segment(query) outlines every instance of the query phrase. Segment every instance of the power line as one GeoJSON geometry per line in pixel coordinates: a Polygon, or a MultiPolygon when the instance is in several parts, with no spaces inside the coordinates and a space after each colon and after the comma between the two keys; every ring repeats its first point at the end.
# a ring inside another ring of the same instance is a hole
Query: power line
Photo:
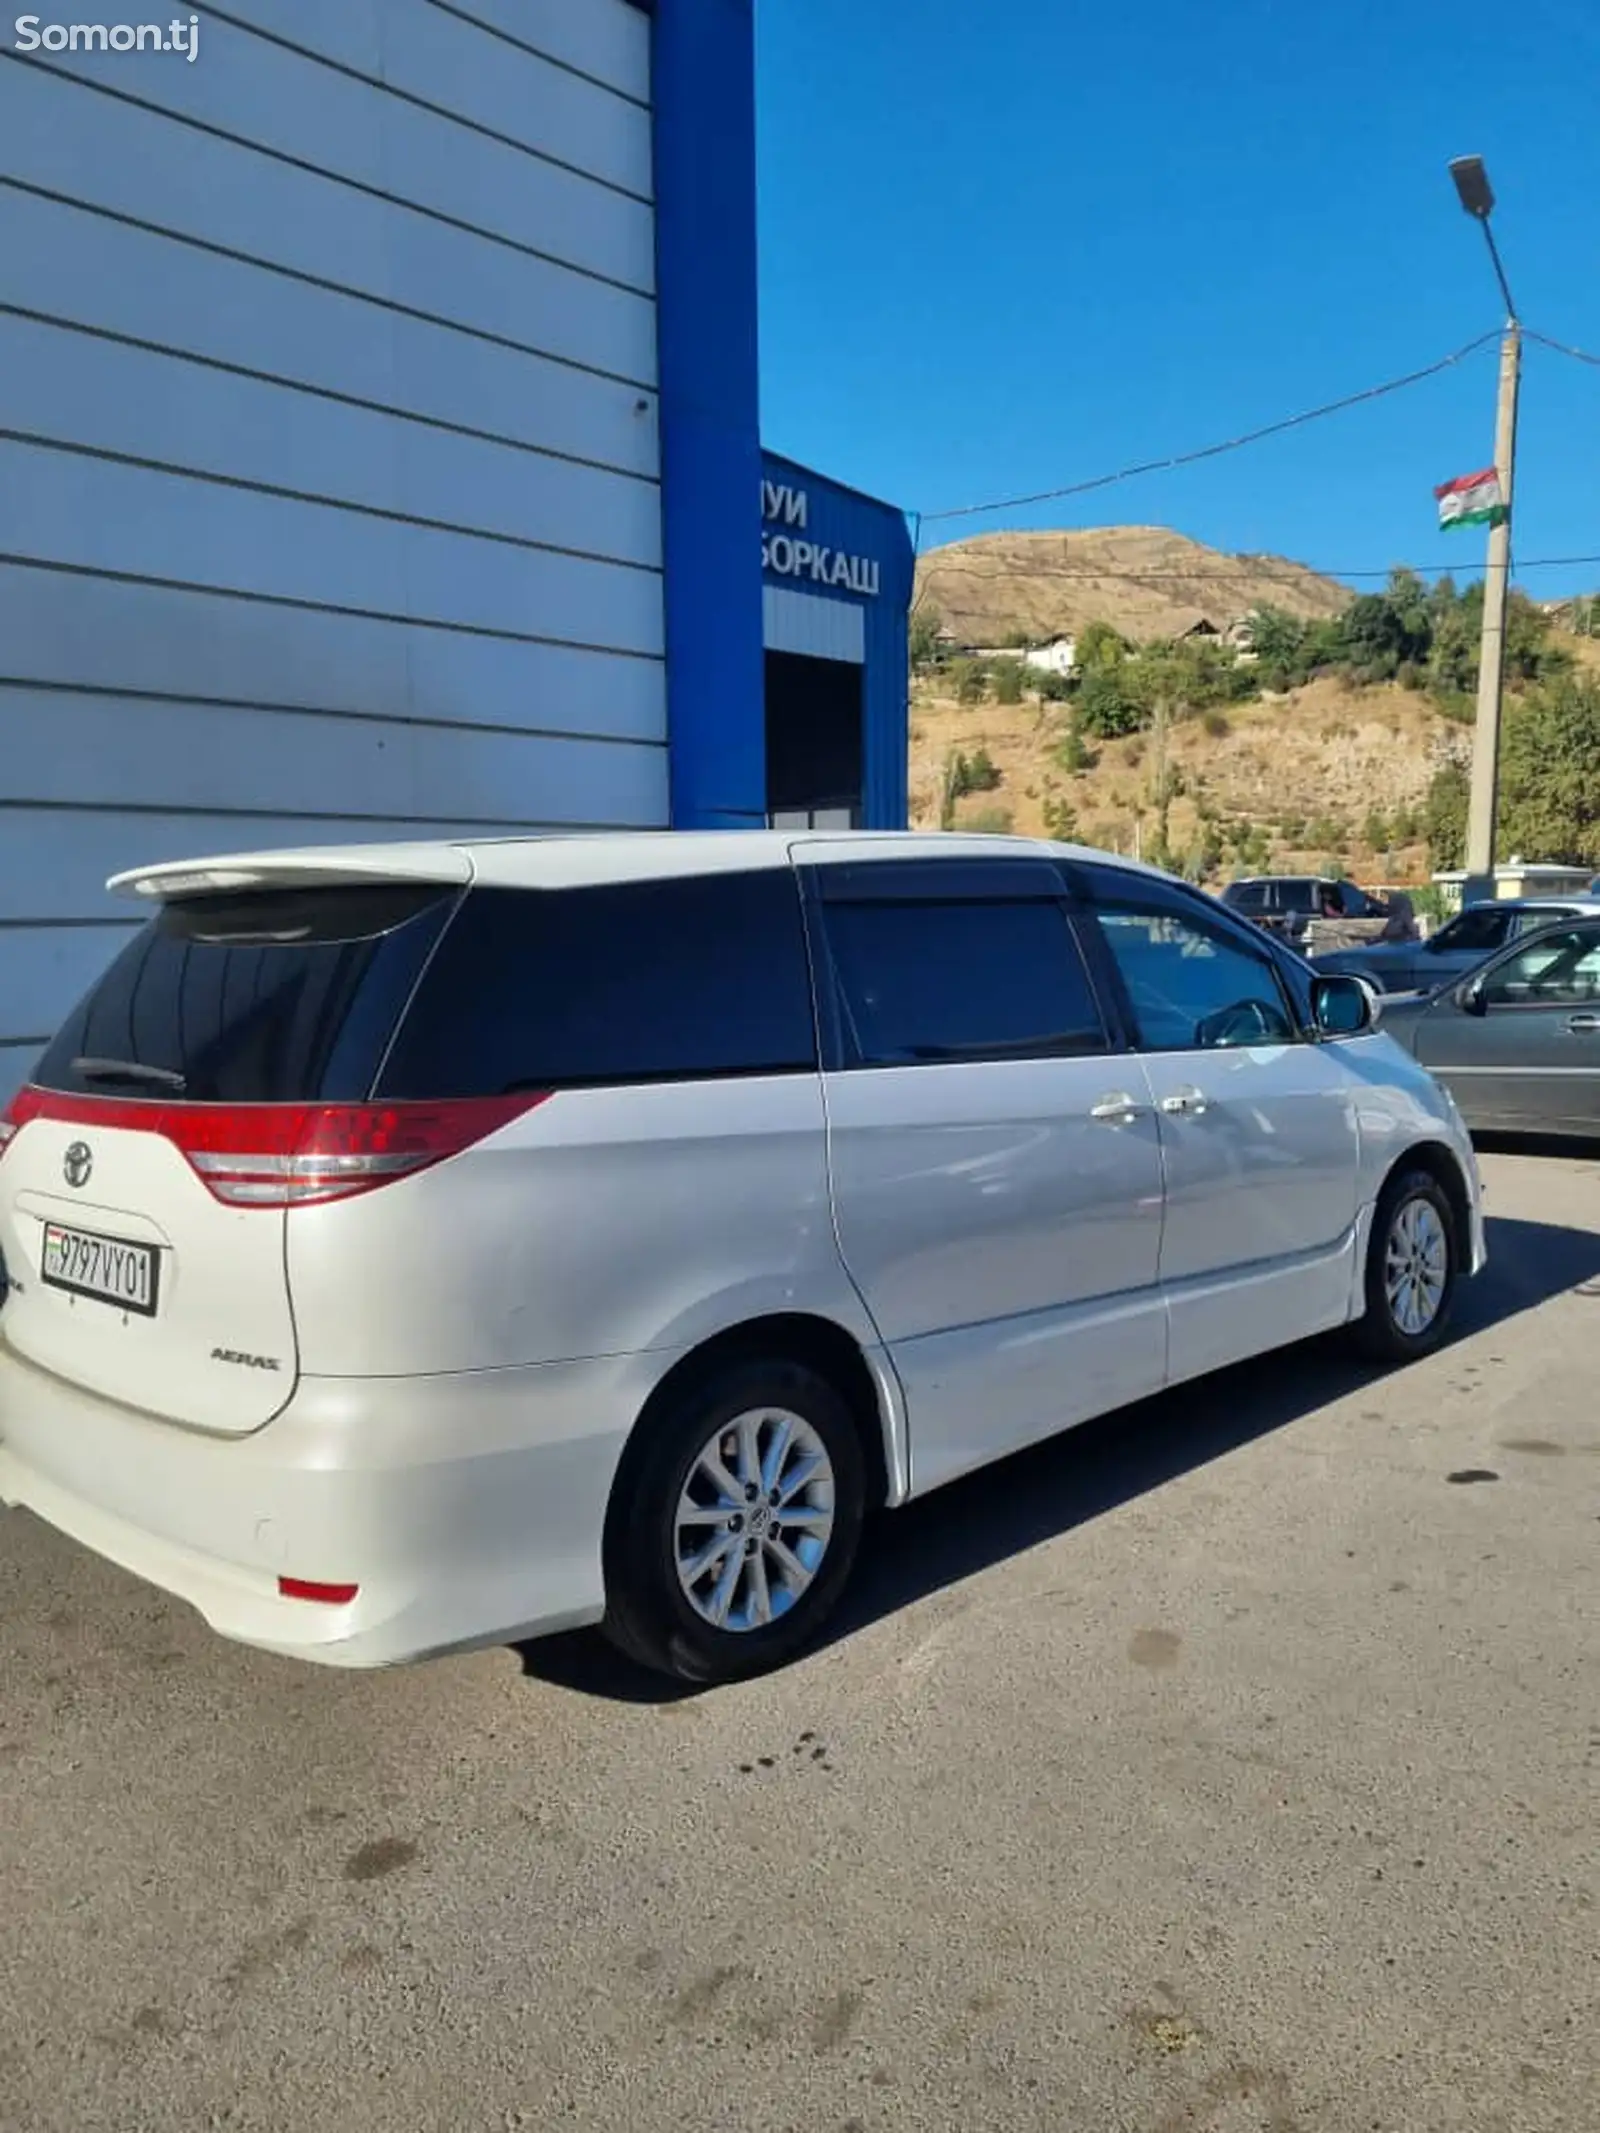
{"type": "Polygon", "coordinates": [[[1548,349],[1600,370],[1600,357],[1573,345],[1564,343],[1531,329],[1524,328],[1524,337],[1548,349]]]}
{"type": "Polygon", "coordinates": [[[1410,373],[1205,447],[1130,466],[1086,480],[1035,493],[920,514],[920,525],[1029,507],[1099,490],[1148,473],[1168,471],[1226,454],[1325,417],[1400,391],[1445,371],[1500,338],[1500,329],[1491,330],[1431,364],[1410,373]]]}

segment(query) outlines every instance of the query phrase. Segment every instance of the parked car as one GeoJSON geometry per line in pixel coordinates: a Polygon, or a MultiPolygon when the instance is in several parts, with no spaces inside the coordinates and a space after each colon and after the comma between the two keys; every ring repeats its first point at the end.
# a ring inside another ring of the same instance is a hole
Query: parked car
{"type": "Polygon", "coordinates": [[[1294,944],[1302,941],[1312,920],[1320,917],[1374,919],[1388,919],[1391,906],[1350,882],[1332,877],[1286,876],[1249,877],[1228,884],[1221,894],[1223,903],[1241,916],[1294,944]]]}
{"type": "Polygon", "coordinates": [[[1100,854],[1006,838],[762,833],[610,836],[289,852],[158,866],[118,880],[151,914],[62,1030],[0,1125],[0,1244],[11,1287],[0,1316],[0,1494],[189,1602],[226,1636],[328,1664],[375,1665],[597,1621],[648,1665],[700,1682],[774,1666],[816,1633],[841,1593],[870,1507],[898,1504],[1062,1428],[1273,1346],[1345,1324],[1377,1359],[1417,1357],[1441,1339],[1457,1280],[1484,1262],[1477,1169],[1456,1110],[1412,1057],[1371,1026],[1373,995],[1354,979],[1323,976],[1186,884],[1100,854]]]}
{"type": "Polygon", "coordinates": [[[1316,954],[1312,959],[1319,972],[1364,976],[1382,992],[1432,991],[1450,983],[1483,961],[1498,948],[1560,917],[1600,911],[1600,899],[1491,900],[1471,905],[1425,941],[1373,943],[1316,954]]]}
{"type": "Polygon", "coordinates": [[[1600,914],[1599,910],[1525,933],[1462,980],[1428,998],[1384,1002],[1383,1026],[1450,1090],[1469,1127],[1475,1130],[1600,1137],[1600,914]]]}

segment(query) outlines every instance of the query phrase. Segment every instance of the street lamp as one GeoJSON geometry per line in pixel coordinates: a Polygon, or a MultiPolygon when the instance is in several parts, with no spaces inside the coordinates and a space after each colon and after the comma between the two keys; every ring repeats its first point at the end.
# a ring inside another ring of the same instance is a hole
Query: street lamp
{"type": "Polygon", "coordinates": [[[1481,225],[1506,312],[1498,385],[1495,455],[1502,511],[1489,530],[1484,595],[1463,903],[1495,895],[1494,866],[1500,727],[1503,692],[1505,629],[1510,560],[1510,518],[1513,485],[1521,335],[1516,310],[1491,225],[1495,199],[1482,158],[1476,156],[1453,159],[1449,167],[1463,210],[1481,225]]]}

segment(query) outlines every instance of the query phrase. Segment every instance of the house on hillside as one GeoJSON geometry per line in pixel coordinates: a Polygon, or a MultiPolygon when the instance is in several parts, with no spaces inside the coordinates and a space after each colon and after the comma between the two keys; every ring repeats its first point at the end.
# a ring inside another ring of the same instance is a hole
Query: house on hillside
{"type": "Polygon", "coordinates": [[[1025,662],[1030,668],[1066,679],[1076,672],[1076,641],[1070,637],[1057,637],[1046,644],[1029,649],[1025,655],[1025,662]]]}
{"type": "Polygon", "coordinates": [[[1176,642],[1195,641],[1221,642],[1225,631],[1203,612],[1196,610],[1181,614],[1162,632],[1176,642]]]}
{"type": "MultiPolygon", "coordinates": [[[[1069,637],[1058,637],[1042,645],[1001,647],[957,645],[952,639],[948,649],[964,657],[987,664],[1006,661],[1014,661],[1035,672],[1051,674],[1064,679],[1076,673],[1075,640],[1069,637]]],[[[940,649],[945,649],[943,632],[940,649]]]]}

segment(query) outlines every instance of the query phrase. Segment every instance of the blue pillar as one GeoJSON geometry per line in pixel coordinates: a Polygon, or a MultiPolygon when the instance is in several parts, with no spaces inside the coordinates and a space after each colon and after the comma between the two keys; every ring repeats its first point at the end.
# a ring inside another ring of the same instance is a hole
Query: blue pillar
{"type": "Polygon", "coordinates": [[[763,634],[760,559],[760,482],[753,0],[655,0],[653,45],[659,373],[671,816],[674,828],[759,827],[766,819],[763,634]]]}

